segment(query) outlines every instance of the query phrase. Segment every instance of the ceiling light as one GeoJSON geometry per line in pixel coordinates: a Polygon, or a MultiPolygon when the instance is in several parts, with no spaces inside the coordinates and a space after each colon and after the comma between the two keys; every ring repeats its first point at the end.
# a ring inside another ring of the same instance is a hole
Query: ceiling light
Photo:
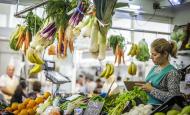
{"type": "Polygon", "coordinates": [[[140,10],[141,8],[139,5],[135,5],[131,4],[130,3],[129,8],[135,10],[140,10]]]}
{"type": "Polygon", "coordinates": [[[184,1],[182,0],[169,0],[169,1],[173,6],[178,5],[179,5],[184,1]]]}

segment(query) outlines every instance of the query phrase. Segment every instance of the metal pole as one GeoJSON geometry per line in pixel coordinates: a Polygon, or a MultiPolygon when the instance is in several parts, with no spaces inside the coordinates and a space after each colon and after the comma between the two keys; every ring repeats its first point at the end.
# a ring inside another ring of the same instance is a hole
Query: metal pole
{"type": "MultiPolygon", "coordinates": [[[[117,12],[128,13],[134,13],[134,11],[129,11],[120,9],[116,9],[117,12]]],[[[149,13],[145,11],[139,11],[139,14],[142,15],[154,15],[150,13],[149,13]]],[[[173,18],[175,17],[162,15],[156,14],[155,15],[156,16],[167,18],[173,18]]]]}
{"type": "MultiPolygon", "coordinates": [[[[135,29],[134,24],[135,26],[135,17],[132,13],[131,15],[131,19],[132,17],[131,22],[131,29],[134,30],[135,29]]],[[[134,43],[134,31],[131,31],[131,42],[134,43]]]]}
{"type": "Polygon", "coordinates": [[[136,29],[127,28],[115,27],[111,27],[111,29],[123,30],[135,32],[139,32],[148,33],[159,34],[170,35],[172,33],[165,32],[161,32],[148,30],[136,29]]]}
{"type": "Polygon", "coordinates": [[[23,10],[20,11],[13,15],[16,17],[20,18],[25,17],[20,15],[23,14],[34,9],[39,7],[47,3],[49,1],[47,0],[45,1],[44,1],[38,4],[34,5],[28,7],[23,10]]]}
{"type": "Polygon", "coordinates": [[[16,12],[17,14],[18,10],[19,0],[17,0],[17,3],[16,12]]]}

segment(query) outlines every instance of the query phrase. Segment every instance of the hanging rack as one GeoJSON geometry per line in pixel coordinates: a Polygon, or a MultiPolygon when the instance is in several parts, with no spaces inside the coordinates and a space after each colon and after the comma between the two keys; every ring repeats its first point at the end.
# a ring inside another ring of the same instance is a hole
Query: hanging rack
{"type": "Polygon", "coordinates": [[[44,5],[49,1],[47,0],[46,0],[42,2],[28,7],[20,11],[18,11],[19,0],[17,0],[17,6],[16,13],[14,15],[15,17],[20,18],[24,18],[25,16],[21,14],[23,14],[27,12],[37,8],[44,5]]]}

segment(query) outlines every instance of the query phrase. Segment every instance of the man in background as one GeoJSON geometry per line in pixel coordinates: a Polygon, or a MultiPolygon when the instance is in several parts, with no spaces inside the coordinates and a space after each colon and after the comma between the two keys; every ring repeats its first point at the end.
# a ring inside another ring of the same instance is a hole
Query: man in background
{"type": "Polygon", "coordinates": [[[125,90],[125,88],[124,81],[122,81],[122,77],[121,76],[117,76],[117,81],[116,82],[118,87],[121,91],[125,90]]]}
{"type": "Polygon", "coordinates": [[[102,79],[97,79],[96,82],[96,87],[94,91],[95,94],[101,94],[101,89],[102,91],[103,84],[101,80],[102,79]]]}
{"type": "Polygon", "coordinates": [[[12,65],[8,65],[7,69],[6,74],[2,75],[0,78],[0,93],[3,95],[7,102],[10,102],[10,100],[12,96],[13,95],[15,90],[19,83],[19,79],[15,76],[14,75],[15,67],[12,65]]]}
{"type": "Polygon", "coordinates": [[[28,94],[28,98],[29,97],[33,99],[37,98],[37,97],[41,96],[40,91],[41,93],[41,82],[39,81],[34,81],[32,88],[34,90],[28,94]]]}

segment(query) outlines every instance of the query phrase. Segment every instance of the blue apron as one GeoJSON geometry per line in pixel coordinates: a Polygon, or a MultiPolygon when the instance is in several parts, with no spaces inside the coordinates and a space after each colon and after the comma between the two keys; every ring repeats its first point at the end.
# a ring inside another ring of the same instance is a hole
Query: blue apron
{"type": "MultiPolygon", "coordinates": [[[[155,72],[155,68],[159,67],[157,66],[159,65],[154,66],[150,71],[147,76],[145,80],[146,82],[150,82],[153,87],[158,88],[159,88],[160,85],[159,85],[161,81],[168,73],[170,71],[175,68],[170,64],[164,68],[158,73],[155,72]]],[[[162,101],[159,100],[154,97],[149,93],[148,94],[149,98],[148,103],[151,104],[156,104],[154,105],[158,104],[162,104],[162,101]]]]}

